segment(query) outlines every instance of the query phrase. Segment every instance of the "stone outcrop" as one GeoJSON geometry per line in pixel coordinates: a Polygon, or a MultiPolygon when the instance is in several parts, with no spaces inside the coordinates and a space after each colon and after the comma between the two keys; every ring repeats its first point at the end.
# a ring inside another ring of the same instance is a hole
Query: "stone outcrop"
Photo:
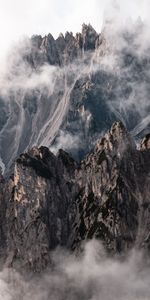
{"type": "Polygon", "coordinates": [[[99,35],[89,23],[89,25],[83,24],[81,32],[76,33],[74,36],[73,33],[67,31],[64,36],[61,32],[56,40],[50,33],[46,36],[42,37],[36,35],[31,38],[31,51],[30,55],[32,59],[32,62],[35,67],[40,64],[47,63],[51,65],[56,65],[63,66],[73,62],[77,59],[82,59],[86,53],[95,51],[103,43],[104,39],[100,33],[99,35]]]}
{"type": "Polygon", "coordinates": [[[30,60],[32,63],[36,68],[39,64],[48,63],[51,65],[57,65],[62,66],[67,64],[78,58],[82,58],[84,51],[91,51],[95,50],[99,36],[94,29],[89,23],[89,25],[83,24],[81,33],[78,33],[74,36],[72,32],[68,32],[64,35],[60,34],[58,38],[56,39],[50,34],[44,37],[38,36],[36,35],[31,38],[31,50],[29,62],[30,60]]]}
{"type": "Polygon", "coordinates": [[[149,211],[150,181],[149,175],[150,169],[150,154],[149,150],[145,151],[138,151],[131,137],[127,132],[121,123],[115,123],[110,130],[96,145],[94,150],[81,164],[81,169],[78,176],[81,183],[81,188],[77,198],[79,210],[79,218],[75,225],[75,231],[76,237],[74,241],[75,248],[79,242],[84,239],[90,239],[94,237],[103,240],[107,249],[115,253],[125,251],[135,245],[148,247],[149,242],[146,238],[149,230],[149,218],[147,218],[149,211]]]}
{"type": "Polygon", "coordinates": [[[19,43],[9,56],[6,74],[2,75],[0,93],[0,163],[5,173],[9,174],[13,162],[22,153],[35,145],[39,148],[41,145],[58,149],[62,148],[73,156],[75,160],[80,161],[90,152],[97,139],[116,121],[122,121],[136,139],[141,139],[150,132],[149,116],[150,112],[149,95],[149,71],[150,67],[149,48],[143,49],[138,45],[144,32],[141,26],[132,25],[131,31],[126,30],[117,33],[107,22],[99,35],[90,25],[83,24],[81,32],[75,35],[71,32],[61,33],[57,39],[50,34],[44,36],[36,35],[31,38],[19,43]]]}
{"type": "Polygon", "coordinates": [[[150,149],[147,143],[148,137],[142,143],[140,150],[137,150],[136,146],[132,138],[121,123],[114,123],[110,130],[106,133],[102,139],[97,141],[95,147],[79,165],[64,151],[60,150],[56,156],[49,151],[47,147],[34,148],[28,152],[21,155],[15,162],[14,173],[9,180],[0,182],[1,191],[0,200],[0,231],[1,259],[5,260],[5,265],[31,269],[35,271],[40,271],[46,267],[50,262],[50,251],[54,249],[58,246],[62,246],[74,250],[79,249],[83,241],[94,238],[102,240],[107,250],[111,253],[123,253],[134,247],[142,247],[149,250],[150,244],[150,211],[150,149]]]}
{"type": "Polygon", "coordinates": [[[40,270],[48,264],[49,260],[49,251],[54,249],[58,245],[63,246],[67,245],[69,234],[70,236],[71,225],[74,221],[74,210],[73,206],[74,196],[76,188],[76,184],[74,180],[75,176],[75,171],[77,168],[77,164],[71,159],[67,153],[60,150],[56,158],[46,147],[41,147],[40,149],[34,148],[26,154],[22,154],[15,164],[13,177],[8,183],[10,199],[6,198],[7,206],[7,222],[8,234],[7,238],[8,246],[8,256],[13,253],[13,257],[23,260],[23,264],[28,265],[36,270],[40,270]]]}
{"type": "Polygon", "coordinates": [[[148,134],[148,136],[147,134],[143,140],[142,141],[140,146],[142,151],[143,150],[150,149],[150,134],[148,134]]]}

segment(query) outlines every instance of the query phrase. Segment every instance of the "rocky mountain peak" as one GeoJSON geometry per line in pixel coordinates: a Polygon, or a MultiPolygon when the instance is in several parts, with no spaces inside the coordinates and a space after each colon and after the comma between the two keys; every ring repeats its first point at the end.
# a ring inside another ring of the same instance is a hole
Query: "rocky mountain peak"
{"type": "Polygon", "coordinates": [[[32,61],[33,65],[36,66],[39,64],[48,63],[51,65],[64,65],[69,63],[73,61],[73,60],[82,56],[82,50],[90,51],[95,49],[96,42],[98,35],[91,25],[83,24],[81,33],[78,33],[74,36],[72,32],[66,32],[65,35],[61,34],[56,40],[50,33],[46,36],[42,37],[39,35],[31,37],[31,43],[32,49],[31,56],[28,60],[32,61]]]}
{"type": "Polygon", "coordinates": [[[72,32],[68,32],[68,30],[65,34],[65,38],[66,42],[67,42],[73,39],[74,41],[74,37],[72,32]]]}
{"type": "Polygon", "coordinates": [[[33,47],[38,48],[41,46],[42,40],[42,36],[40,35],[33,35],[31,38],[31,43],[33,47]]]}
{"type": "Polygon", "coordinates": [[[122,155],[124,151],[125,151],[128,149],[135,150],[136,146],[134,141],[133,140],[133,139],[127,131],[122,122],[115,122],[112,126],[111,128],[97,144],[95,150],[98,151],[103,150],[116,152],[119,154],[117,155],[122,155]]]}
{"type": "Polygon", "coordinates": [[[84,23],[82,25],[82,34],[83,36],[88,35],[95,36],[95,39],[97,37],[97,33],[94,28],[93,28],[91,24],[88,24],[88,25],[84,23]]]}
{"type": "Polygon", "coordinates": [[[14,171],[14,175],[8,180],[0,183],[1,188],[0,203],[0,250],[3,260],[6,260],[6,266],[10,265],[29,268],[35,271],[40,271],[45,268],[50,262],[50,251],[59,245],[74,250],[80,249],[82,241],[94,238],[102,240],[107,250],[112,253],[124,253],[134,246],[148,248],[150,245],[149,234],[149,221],[150,217],[149,208],[150,180],[149,176],[150,168],[150,159],[149,134],[142,143],[144,151],[137,150],[133,141],[129,134],[121,122],[115,122],[102,139],[98,141],[95,147],[87,157],[79,164],[67,153],[60,149],[56,156],[50,152],[47,147],[34,147],[26,153],[20,155],[15,164],[14,171]]]}
{"type": "Polygon", "coordinates": [[[95,49],[96,39],[97,41],[98,36],[97,32],[94,29],[89,23],[89,25],[83,24],[82,27],[82,34],[83,44],[84,50],[91,50],[95,49]]]}
{"type": "Polygon", "coordinates": [[[147,134],[142,141],[140,145],[140,149],[143,150],[150,149],[150,134],[147,134]]]}

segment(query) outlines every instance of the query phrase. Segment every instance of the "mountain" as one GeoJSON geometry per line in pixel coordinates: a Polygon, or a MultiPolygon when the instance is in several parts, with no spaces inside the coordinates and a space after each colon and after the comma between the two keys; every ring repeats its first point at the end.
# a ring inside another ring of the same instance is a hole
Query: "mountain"
{"type": "Polygon", "coordinates": [[[149,222],[150,218],[149,202],[150,190],[150,135],[145,136],[138,149],[133,139],[121,122],[116,122],[106,134],[96,144],[93,150],[79,164],[64,150],[59,150],[56,156],[46,147],[35,147],[19,156],[15,163],[12,176],[5,181],[1,175],[0,214],[0,245],[1,261],[5,262],[5,266],[40,271],[46,268],[51,263],[51,251],[60,246],[75,252],[81,251],[83,242],[95,238],[102,241],[108,253],[114,254],[126,253],[133,248],[149,250],[150,244],[149,222]]]}
{"type": "Polygon", "coordinates": [[[150,129],[150,117],[149,88],[150,76],[149,71],[150,61],[148,40],[146,36],[147,30],[143,23],[132,24],[131,28],[116,30],[111,22],[106,22],[100,35],[91,26],[83,24],[82,32],[75,35],[71,33],[62,34],[55,40],[51,34],[44,37],[36,36],[22,41],[10,51],[4,70],[2,69],[0,77],[0,164],[5,176],[10,174],[15,160],[19,155],[35,146],[47,146],[52,152],[57,153],[58,149],[62,148],[71,154],[79,163],[93,147],[97,139],[101,137],[106,130],[110,128],[113,122],[120,121],[124,124],[136,141],[148,134],[150,129]]]}

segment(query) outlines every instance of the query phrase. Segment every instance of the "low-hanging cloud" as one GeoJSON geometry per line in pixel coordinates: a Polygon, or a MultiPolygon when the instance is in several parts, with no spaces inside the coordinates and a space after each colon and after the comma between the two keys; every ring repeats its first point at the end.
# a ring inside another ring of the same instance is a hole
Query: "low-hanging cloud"
{"type": "MultiPolygon", "coordinates": [[[[141,81],[136,78],[129,76],[133,72],[131,64],[124,68],[122,64],[122,51],[130,50],[134,57],[142,62],[142,58],[149,56],[149,26],[145,24],[135,38],[134,44],[127,42],[123,35],[124,34],[125,22],[122,27],[113,34],[109,26],[109,33],[103,28],[104,32],[113,38],[108,46],[108,56],[101,57],[97,51],[90,55],[90,59],[86,64],[81,60],[73,63],[63,68],[49,65],[45,63],[37,69],[33,69],[29,64],[22,60],[22,52],[26,54],[30,49],[31,45],[28,39],[21,43],[21,48],[15,48],[11,53],[9,59],[3,67],[3,71],[0,76],[0,95],[5,98],[6,123],[0,134],[0,153],[5,151],[5,140],[10,135],[10,152],[7,159],[10,159],[10,165],[19,152],[25,150],[22,145],[21,138],[26,139],[26,146],[31,147],[35,144],[39,145],[42,144],[49,146],[51,142],[61,125],[64,117],[68,109],[70,96],[75,83],[80,77],[88,77],[95,73],[103,70],[122,78],[124,85],[128,84],[132,91],[126,99],[122,97],[122,88],[119,84],[115,90],[113,102],[108,103],[117,116],[121,117],[123,121],[130,111],[136,110],[139,114],[139,122],[132,130],[132,134],[136,135],[148,125],[150,121],[149,114],[149,92],[150,72],[148,64],[145,65],[145,69],[141,75],[141,81]],[[30,95],[30,106],[31,120],[29,117],[28,107],[25,106],[24,98],[27,93],[30,95]],[[25,131],[26,129],[30,137],[28,141],[25,131]],[[34,97],[36,93],[36,102],[34,97]]],[[[93,241],[86,245],[82,256],[77,257],[65,251],[59,250],[53,253],[53,260],[55,268],[40,276],[32,277],[28,280],[22,276],[14,270],[3,270],[0,274],[0,299],[7,300],[25,300],[29,299],[34,300],[75,300],[79,299],[86,300],[148,300],[150,293],[150,286],[149,284],[150,272],[149,266],[145,264],[143,254],[136,250],[132,251],[126,259],[110,259],[106,254],[102,246],[99,242],[93,241]]],[[[121,11],[114,2],[110,9],[110,15],[117,17],[117,13],[128,12],[130,8],[135,11],[133,17],[138,16],[140,9],[142,12],[142,17],[148,20],[148,13],[149,1],[140,1],[120,1],[121,11]]],[[[55,150],[60,147],[67,149],[71,149],[77,147],[80,142],[80,137],[74,136],[63,131],[60,133],[59,142],[55,150]]],[[[132,31],[130,26],[132,22],[128,24],[127,28],[132,35],[137,32],[132,31]]],[[[116,26],[120,26],[120,17],[116,21],[116,26]]],[[[4,170],[4,164],[0,159],[0,164],[4,170]]],[[[76,6],[76,11],[84,11],[78,10],[76,6]]]]}
{"type": "Polygon", "coordinates": [[[78,0],[68,0],[64,2],[57,0],[38,0],[38,4],[36,0],[22,0],[21,2],[18,0],[4,0],[6,1],[0,0],[0,34],[2,42],[1,45],[0,56],[5,54],[6,50],[10,44],[23,35],[27,35],[30,36],[35,33],[44,35],[50,32],[56,37],[59,34],[60,30],[64,32],[68,30],[75,33],[80,30],[80,27],[83,22],[87,23],[89,22],[95,27],[97,31],[101,31],[101,27],[103,23],[103,14],[112,14],[112,4],[120,5],[121,11],[120,15],[123,16],[127,15],[134,19],[140,16],[149,22],[149,0],[139,1],[141,0],[121,0],[117,1],[107,0],[95,0],[91,2],[90,0],[82,0],[82,2],[78,0]]]}
{"type": "Polygon", "coordinates": [[[144,256],[141,252],[134,250],[129,254],[127,258],[111,258],[106,254],[102,245],[100,242],[94,240],[87,243],[78,257],[64,250],[59,249],[52,253],[53,268],[46,271],[46,273],[42,275],[36,275],[26,274],[22,276],[14,270],[8,269],[3,270],[0,274],[0,299],[7,300],[25,300],[29,299],[34,300],[80,300],[78,299],[87,300],[148,300],[150,293],[150,287],[149,283],[150,269],[144,260],[144,256]]]}
{"type": "MultiPolygon", "coordinates": [[[[108,18],[104,18],[101,36],[106,40],[95,52],[89,54],[85,52],[83,56],[67,65],[62,67],[58,66],[52,66],[46,61],[44,56],[39,57],[44,62],[34,67],[30,62],[24,58],[31,55],[32,51],[34,56],[33,46],[29,38],[22,39],[19,44],[13,47],[6,59],[1,66],[0,83],[0,101],[2,108],[2,128],[0,128],[0,155],[2,159],[3,167],[6,162],[9,167],[19,153],[25,151],[35,145],[39,146],[41,145],[50,146],[58,132],[70,107],[70,97],[75,85],[78,80],[86,78],[90,80],[92,75],[98,73],[102,76],[104,72],[117,79],[115,87],[113,91],[113,98],[106,100],[108,106],[116,116],[116,118],[121,120],[128,126],[128,120],[135,110],[138,117],[134,125],[129,129],[136,135],[149,124],[149,82],[150,76],[149,65],[144,62],[145,66],[141,73],[141,81],[135,75],[139,73],[139,70],[134,69],[134,59],[139,64],[143,64],[142,59],[148,59],[150,45],[148,35],[150,31],[149,26],[145,24],[140,20],[122,24],[121,19],[124,7],[125,14],[123,19],[127,21],[128,9],[123,6],[127,4],[111,1],[110,10],[109,23],[108,18]],[[123,63],[125,53],[132,58],[133,62],[124,67],[123,63]],[[4,148],[6,144],[6,135],[10,143],[9,152],[6,157],[4,148]],[[129,92],[128,96],[125,96],[124,89],[127,94],[129,92]]],[[[62,130],[56,148],[62,145],[64,149],[69,150],[77,146],[83,142],[82,134],[78,133],[78,137],[74,134],[62,130]]],[[[86,116],[87,111],[85,111],[85,121],[83,125],[85,129],[84,135],[88,136],[88,131],[85,127],[90,126],[92,115],[89,120],[86,116]]],[[[106,91],[113,89],[109,81],[102,84],[106,91]]],[[[138,6],[139,2],[135,1],[131,8],[138,6]]],[[[38,55],[44,54],[40,48],[38,55]]]]}
{"type": "MultiPolygon", "coordinates": [[[[4,151],[6,135],[11,146],[9,149],[10,153],[7,155],[10,157],[9,166],[16,157],[18,152],[25,151],[28,147],[30,148],[34,145],[40,146],[41,145],[50,146],[61,125],[64,118],[68,110],[70,95],[75,84],[78,79],[88,75],[90,67],[88,63],[80,58],[80,59],[62,67],[48,64],[48,62],[44,61],[39,66],[34,66],[29,62],[30,56],[33,50],[31,41],[27,38],[9,52],[8,58],[3,66],[0,76],[0,99],[1,105],[4,111],[2,112],[6,120],[2,128],[0,128],[0,153],[4,151]],[[24,143],[23,134],[25,133],[27,141],[24,143]]],[[[71,143],[74,143],[72,138],[70,138],[71,143]]],[[[39,55],[45,55],[39,51],[39,55]]],[[[89,60],[92,54],[89,54],[89,60]]],[[[61,138],[60,143],[65,144],[63,143],[61,138]]],[[[71,137],[69,133],[67,137],[71,137]]]]}

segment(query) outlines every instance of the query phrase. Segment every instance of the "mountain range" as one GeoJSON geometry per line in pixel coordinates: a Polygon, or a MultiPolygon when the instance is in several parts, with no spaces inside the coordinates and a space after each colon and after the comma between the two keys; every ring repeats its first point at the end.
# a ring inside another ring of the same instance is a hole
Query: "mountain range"
{"type": "Polygon", "coordinates": [[[146,30],[144,24],[139,21],[129,29],[114,30],[113,24],[106,23],[100,35],[91,26],[83,24],[82,31],[75,36],[71,33],[62,34],[55,40],[51,34],[45,37],[34,36],[30,39],[26,38],[14,47],[9,53],[6,65],[0,76],[0,153],[2,170],[7,174],[16,158],[23,152],[27,151],[34,146],[46,146],[56,153],[60,147],[67,151],[78,161],[84,158],[87,153],[93,148],[95,143],[111,126],[115,121],[121,121],[131,133],[138,144],[138,139],[149,133],[150,125],[149,113],[150,109],[149,98],[149,83],[150,79],[149,68],[150,61],[149,54],[149,44],[145,42],[146,30]]]}
{"type": "Polygon", "coordinates": [[[9,54],[6,66],[0,76],[0,163],[1,167],[0,184],[0,253],[2,265],[19,269],[27,269],[39,273],[51,264],[51,252],[59,246],[75,253],[82,252],[82,246],[87,240],[98,239],[102,242],[108,254],[115,255],[127,254],[132,248],[141,249],[148,253],[150,245],[149,217],[150,211],[150,117],[149,86],[150,78],[150,59],[148,42],[142,42],[142,37],[146,35],[146,27],[139,21],[130,29],[113,30],[113,23],[106,23],[100,35],[89,25],[83,24],[82,31],[75,36],[71,33],[62,34],[55,40],[51,34],[45,37],[34,36],[30,39],[26,38],[14,47],[9,54]]]}
{"type": "Polygon", "coordinates": [[[150,212],[149,200],[150,190],[150,135],[146,136],[142,141],[138,150],[133,139],[121,123],[115,122],[102,139],[98,140],[93,150],[79,164],[67,153],[60,149],[56,156],[47,148],[43,146],[39,148],[35,147],[20,156],[15,163],[13,173],[9,180],[4,180],[1,175],[0,216],[0,233],[1,257],[7,267],[20,267],[38,271],[45,269],[50,263],[52,250],[59,246],[76,252],[81,251],[83,242],[94,238],[103,241],[106,250],[112,255],[126,253],[134,247],[148,251],[150,246],[149,216],[150,212]]]}

